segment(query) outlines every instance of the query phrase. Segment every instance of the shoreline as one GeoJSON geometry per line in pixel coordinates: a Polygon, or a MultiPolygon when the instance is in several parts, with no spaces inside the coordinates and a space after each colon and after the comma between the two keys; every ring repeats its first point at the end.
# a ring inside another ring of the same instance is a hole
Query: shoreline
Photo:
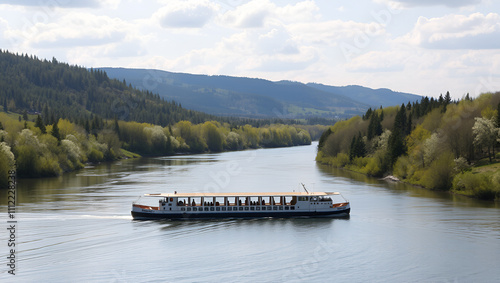
{"type": "Polygon", "coordinates": [[[438,190],[425,187],[421,185],[415,184],[401,180],[397,177],[393,175],[389,174],[384,177],[379,178],[365,173],[350,169],[344,167],[340,167],[334,166],[330,164],[321,162],[319,161],[315,161],[319,164],[333,168],[339,169],[348,172],[356,173],[364,176],[376,179],[380,181],[399,183],[404,184],[420,189],[437,192],[447,193],[451,195],[463,196],[472,199],[480,201],[484,201],[492,203],[500,202],[500,199],[482,199],[469,194],[463,193],[458,192],[451,189],[449,190],[438,190]]]}

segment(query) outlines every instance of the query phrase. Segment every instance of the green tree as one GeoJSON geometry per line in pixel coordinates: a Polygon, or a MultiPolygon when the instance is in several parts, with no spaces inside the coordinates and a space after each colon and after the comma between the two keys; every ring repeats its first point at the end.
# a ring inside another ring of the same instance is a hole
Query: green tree
{"type": "Polygon", "coordinates": [[[319,140],[318,146],[318,150],[321,150],[323,147],[327,139],[332,133],[330,126],[326,131],[324,131],[319,140]]]}
{"type": "Polygon", "coordinates": [[[381,121],[377,113],[375,111],[371,116],[368,128],[367,135],[368,140],[370,140],[375,137],[381,135],[383,131],[382,128],[381,121]]]}
{"type": "Polygon", "coordinates": [[[117,118],[115,116],[113,126],[113,130],[119,137],[120,133],[119,126],[117,118]]]}
{"type": "Polygon", "coordinates": [[[500,127],[500,103],[498,103],[497,109],[497,113],[496,126],[499,127],[500,127]]]}
{"type": "Polygon", "coordinates": [[[474,145],[482,148],[486,147],[488,155],[490,162],[492,162],[492,157],[495,153],[495,146],[497,142],[497,139],[500,134],[500,129],[495,127],[495,122],[492,120],[479,117],[476,117],[475,120],[476,121],[473,127],[474,141],[474,145]]]}
{"type": "Polygon", "coordinates": [[[221,152],[223,149],[223,138],[217,127],[213,124],[215,123],[209,122],[208,121],[203,124],[203,129],[204,135],[208,149],[212,152],[221,152]]]}
{"type": "Polygon", "coordinates": [[[389,157],[391,161],[391,164],[394,164],[399,156],[406,154],[407,149],[406,148],[405,140],[407,135],[408,127],[406,113],[406,108],[403,104],[399,109],[395,117],[395,120],[393,130],[389,138],[388,145],[388,151],[389,157]]]}
{"type": "Polygon", "coordinates": [[[371,107],[370,107],[363,116],[362,119],[365,120],[371,119],[370,118],[371,116],[374,112],[371,107]]]}
{"type": "Polygon", "coordinates": [[[355,158],[358,157],[364,157],[366,154],[366,146],[360,133],[359,132],[358,136],[354,136],[352,140],[351,145],[349,157],[351,161],[355,158]]]}
{"type": "Polygon", "coordinates": [[[61,139],[61,138],[59,130],[58,123],[60,121],[58,121],[54,123],[53,126],[51,133],[52,137],[53,135],[59,142],[61,139]]]}
{"type": "Polygon", "coordinates": [[[398,157],[406,153],[406,146],[404,140],[405,137],[402,133],[401,129],[395,127],[389,137],[388,144],[388,152],[391,163],[391,165],[395,163],[398,157]]]}
{"type": "Polygon", "coordinates": [[[14,162],[15,162],[14,158],[14,154],[11,151],[10,147],[4,142],[0,142],[0,188],[7,188],[8,182],[8,171],[12,169],[11,167],[14,162]]]}
{"type": "Polygon", "coordinates": [[[37,118],[35,123],[35,127],[38,127],[41,131],[42,134],[46,134],[46,128],[43,122],[41,117],[39,116],[41,115],[37,115],[37,118]]]}

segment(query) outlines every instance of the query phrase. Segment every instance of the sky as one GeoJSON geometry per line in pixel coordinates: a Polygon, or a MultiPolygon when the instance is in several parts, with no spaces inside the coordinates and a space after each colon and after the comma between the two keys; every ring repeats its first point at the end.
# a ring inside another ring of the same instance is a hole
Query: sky
{"type": "Polygon", "coordinates": [[[460,99],[467,93],[474,97],[485,92],[500,91],[500,1],[486,0],[367,0],[351,1],[329,0],[304,1],[258,0],[168,0],[146,1],[111,0],[0,0],[0,48],[15,53],[24,53],[86,67],[109,67],[148,68],[176,72],[213,75],[223,75],[317,83],[339,86],[358,85],[374,88],[384,88],[421,95],[436,97],[449,91],[453,98],[460,99]]]}

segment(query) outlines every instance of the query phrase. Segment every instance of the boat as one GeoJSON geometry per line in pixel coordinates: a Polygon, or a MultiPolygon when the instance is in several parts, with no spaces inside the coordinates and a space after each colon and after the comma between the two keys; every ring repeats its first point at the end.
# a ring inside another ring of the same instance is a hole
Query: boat
{"type": "Polygon", "coordinates": [[[150,205],[142,204],[138,201],[133,203],[131,213],[133,218],[139,220],[164,219],[177,219],[181,220],[198,219],[243,218],[253,218],[274,217],[281,218],[304,217],[348,217],[350,213],[350,203],[338,192],[306,192],[262,192],[204,193],[167,193],[145,194],[145,198],[157,198],[157,204],[150,205]]]}

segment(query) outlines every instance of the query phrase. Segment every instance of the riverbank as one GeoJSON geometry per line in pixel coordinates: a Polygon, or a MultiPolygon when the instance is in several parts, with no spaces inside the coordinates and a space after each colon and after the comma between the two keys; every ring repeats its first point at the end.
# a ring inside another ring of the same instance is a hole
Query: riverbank
{"type": "Polygon", "coordinates": [[[400,176],[390,174],[380,175],[374,175],[367,172],[373,169],[369,165],[372,161],[369,160],[374,157],[365,157],[351,162],[342,155],[335,157],[325,157],[319,154],[315,159],[319,163],[341,169],[362,174],[366,176],[379,178],[382,180],[393,182],[398,182],[424,189],[436,191],[441,191],[482,200],[495,201],[500,201],[500,188],[495,187],[495,183],[500,181],[500,163],[497,159],[495,163],[487,164],[484,161],[477,166],[469,167],[458,173],[450,177],[451,188],[440,190],[426,187],[421,180],[407,179],[400,176]]]}

